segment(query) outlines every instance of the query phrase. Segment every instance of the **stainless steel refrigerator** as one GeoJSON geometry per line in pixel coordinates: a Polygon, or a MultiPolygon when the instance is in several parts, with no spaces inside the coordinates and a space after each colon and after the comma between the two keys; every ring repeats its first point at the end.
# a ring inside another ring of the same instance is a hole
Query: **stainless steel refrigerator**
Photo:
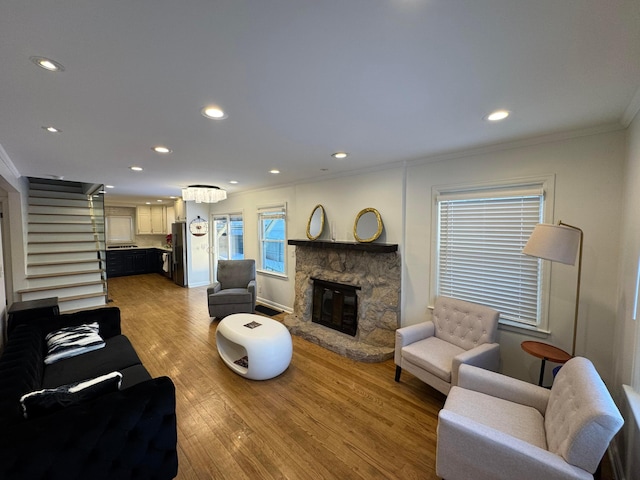
{"type": "Polygon", "coordinates": [[[186,222],[172,223],[172,243],[173,281],[180,286],[186,287],[188,283],[187,280],[187,248],[186,244],[187,236],[186,222]]]}

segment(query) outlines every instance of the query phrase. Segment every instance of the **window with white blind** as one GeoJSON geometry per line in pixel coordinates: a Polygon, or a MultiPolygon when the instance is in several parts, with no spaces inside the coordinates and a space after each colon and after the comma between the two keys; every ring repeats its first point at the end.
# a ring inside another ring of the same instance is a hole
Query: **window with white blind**
{"type": "Polygon", "coordinates": [[[546,216],[545,189],[546,181],[541,182],[471,189],[441,190],[434,192],[437,214],[435,259],[435,293],[489,306],[499,311],[501,323],[533,329],[546,330],[546,274],[543,270],[544,265],[539,259],[527,256],[521,253],[536,224],[544,222],[546,216]]]}
{"type": "Polygon", "coordinates": [[[258,209],[259,232],[260,262],[259,269],[266,272],[286,275],[286,205],[280,205],[272,207],[258,209]]]}

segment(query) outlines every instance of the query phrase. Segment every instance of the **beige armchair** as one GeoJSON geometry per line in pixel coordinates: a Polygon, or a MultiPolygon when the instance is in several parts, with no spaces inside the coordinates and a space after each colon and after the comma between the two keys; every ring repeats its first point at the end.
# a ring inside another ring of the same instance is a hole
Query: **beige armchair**
{"type": "Polygon", "coordinates": [[[228,315],[236,313],[253,313],[256,305],[256,275],[255,260],[251,259],[244,260],[218,260],[217,281],[207,289],[208,308],[210,317],[223,318],[228,315]]]}
{"type": "Polygon", "coordinates": [[[452,388],[438,419],[436,473],[447,480],[469,479],[480,480],[516,479],[521,480],[549,480],[592,479],[595,472],[611,440],[623,425],[623,420],[610,395],[591,362],[583,357],[575,357],[567,362],[558,372],[551,390],[465,364],[460,367],[458,386],[452,388]]]}
{"type": "Polygon", "coordinates": [[[446,395],[452,386],[457,384],[458,370],[461,364],[469,364],[495,371],[499,368],[499,346],[496,341],[499,312],[485,306],[446,297],[440,297],[436,300],[431,321],[421,323],[397,329],[395,346],[396,382],[400,380],[402,369],[406,370],[423,381],[446,395]]]}

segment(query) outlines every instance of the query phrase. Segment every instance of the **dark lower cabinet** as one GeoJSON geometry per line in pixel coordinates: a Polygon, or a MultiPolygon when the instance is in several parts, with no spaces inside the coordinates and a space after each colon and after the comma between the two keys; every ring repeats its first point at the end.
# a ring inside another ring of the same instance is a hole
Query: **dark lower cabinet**
{"type": "Polygon", "coordinates": [[[107,250],[107,278],[132,275],[152,273],[161,273],[162,265],[162,250],[153,248],[149,249],[139,249],[107,250]]]}

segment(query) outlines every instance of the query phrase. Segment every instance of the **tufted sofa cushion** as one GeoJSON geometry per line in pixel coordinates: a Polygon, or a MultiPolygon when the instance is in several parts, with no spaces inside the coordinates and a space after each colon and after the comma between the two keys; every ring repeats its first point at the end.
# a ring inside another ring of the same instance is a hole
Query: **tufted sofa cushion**
{"type": "Polygon", "coordinates": [[[607,445],[600,442],[593,442],[593,438],[612,437],[621,427],[623,422],[607,389],[591,362],[585,358],[575,357],[567,362],[560,370],[553,383],[545,415],[545,427],[549,451],[561,456],[569,463],[591,472],[595,471],[607,445]]]}
{"type": "Polygon", "coordinates": [[[433,312],[433,320],[435,327],[435,336],[466,350],[470,349],[485,343],[494,343],[496,339],[499,313],[491,308],[484,306],[446,297],[439,297],[435,304],[433,312]]]}

